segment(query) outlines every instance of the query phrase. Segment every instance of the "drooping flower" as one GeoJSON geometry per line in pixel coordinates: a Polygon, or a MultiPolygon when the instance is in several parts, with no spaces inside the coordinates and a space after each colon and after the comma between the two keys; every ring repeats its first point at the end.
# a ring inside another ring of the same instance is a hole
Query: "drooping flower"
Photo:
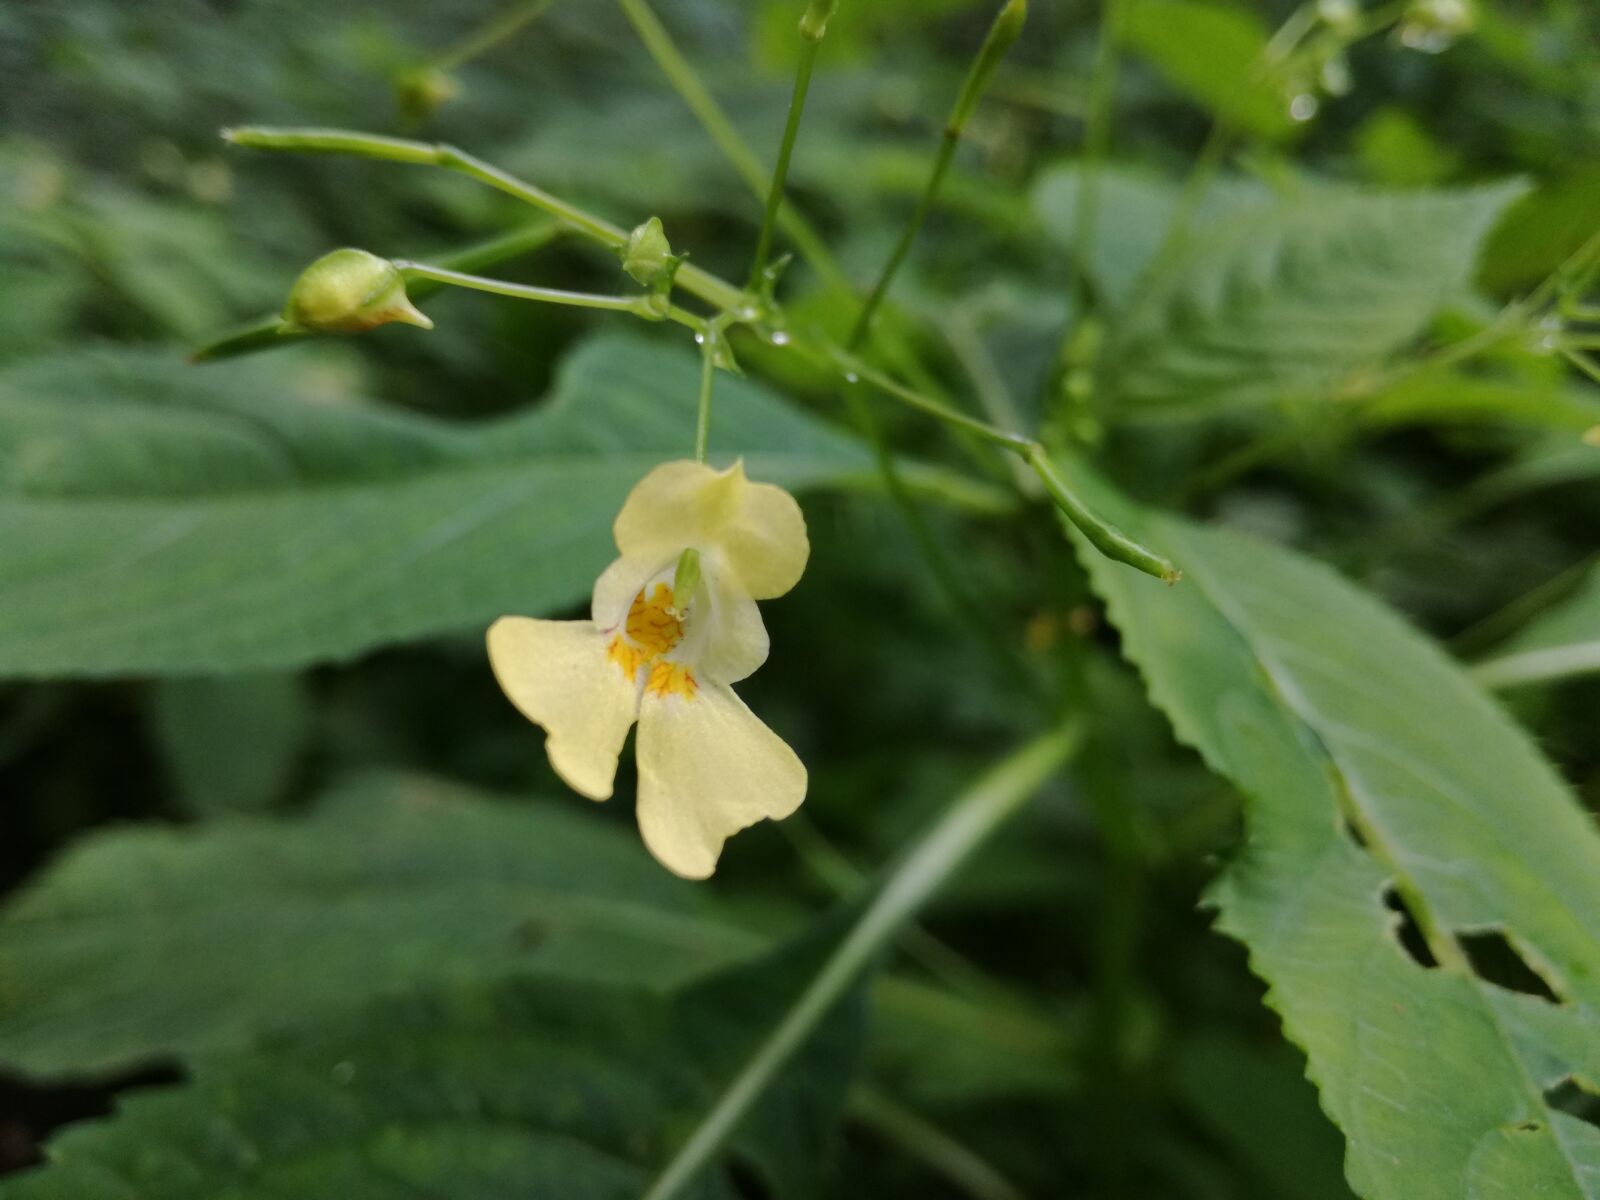
{"type": "Polygon", "coordinates": [[[593,593],[592,620],[562,622],[512,616],[498,619],[488,632],[489,657],[502,689],[524,715],[547,732],[546,750],[554,770],[576,791],[595,800],[609,799],[627,731],[637,721],[638,823],[647,848],[669,869],[690,879],[710,876],[727,837],[763,818],[782,819],[804,800],[808,775],[794,751],[751,712],[730,687],[759,668],[768,655],[768,638],[756,601],[783,595],[798,582],[810,553],[804,520],[796,501],[779,486],[748,482],[741,462],[722,472],[692,461],[675,461],[656,467],[632,490],[613,526],[620,557],[599,576],[593,593]]]}

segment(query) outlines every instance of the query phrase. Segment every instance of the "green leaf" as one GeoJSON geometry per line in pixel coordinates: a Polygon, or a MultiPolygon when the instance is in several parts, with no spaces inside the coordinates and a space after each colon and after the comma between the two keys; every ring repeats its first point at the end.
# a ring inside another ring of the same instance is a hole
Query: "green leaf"
{"type": "Polygon", "coordinates": [[[309,735],[307,699],[298,676],[290,674],[255,675],[161,680],[152,689],[152,716],[157,738],[176,796],[187,811],[198,816],[262,810],[283,797],[309,735]]]}
{"type": "MultiPolygon", "coordinates": [[[[1137,285],[1154,260],[1179,210],[1182,187],[1152,171],[1124,166],[1103,166],[1095,169],[1093,218],[1086,267],[1100,292],[1116,307],[1125,306],[1136,293],[1137,285]]],[[[1062,164],[1042,172],[1029,197],[1032,211],[1054,243],[1070,254],[1076,237],[1079,205],[1083,202],[1085,170],[1077,164],[1062,164]]],[[[1214,180],[1197,198],[1191,220],[1203,227],[1273,203],[1271,191],[1253,180],[1226,178],[1214,180]]]]}
{"type": "MultiPolygon", "coordinates": [[[[92,353],[34,363],[0,375],[0,576],[7,608],[0,630],[0,675],[100,675],[278,669],[355,655],[385,643],[480,627],[503,613],[547,613],[580,603],[613,553],[610,525],[628,490],[657,462],[686,455],[692,446],[699,369],[692,353],[629,336],[605,335],[587,342],[566,361],[548,403],[507,420],[471,426],[285,395],[282,373],[255,363],[189,369],[152,354],[92,353]]],[[[727,380],[719,390],[712,457],[745,456],[751,476],[794,487],[838,482],[866,471],[867,457],[853,442],[747,381],[727,380]]]]}
{"type": "Polygon", "coordinates": [[[1122,33],[1128,46],[1150,61],[1172,85],[1198,101],[1218,118],[1266,140],[1283,140],[1300,128],[1290,117],[1287,85],[1271,73],[1266,60],[1267,30],[1254,14],[1235,5],[1214,0],[1138,0],[1130,6],[1122,33]]]}
{"type": "Polygon", "coordinates": [[[1322,566],[1289,551],[1233,533],[1135,510],[1107,490],[1097,498],[1108,513],[1171,549],[1186,573],[1183,585],[1168,590],[1084,554],[1089,571],[1154,699],[1213,769],[1234,781],[1249,799],[1247,847],[1212,890],[1222,929],[1244,941],[1289,1037],[1304,1048],[1325,1109],[1348,1137],[1347,1174],[1354,1191],[1375,1200],[1454,1200],[1465,1195],[1593,1199],[1600,1194],[1600,1128],[1565,1111],[1567,1090],[1600,1081],[1600,833],[1523,732],[1444,655],[1387,609],[1322,566]],[[1407,952],[1394,905],[1407,909],[1428,948],[1407,952]]]}
{"type": "Polygon", "coordinates": [[[632,835],[600,823],[571,799],[519,804],[493,802],[460,788],[415,778],[378,776],[345,786],[299,823],[224,817],[196,829],[114,829],[85,839],[0,913],[0,1064],[34,1073],[97,1072],[155,1056],[234,1046],[289,1014],[305,1021],[368,997],[422,983],[472,982],[518,972],[669,986],[761,946],[759,940],[712,918],[705,894],[661,871],[632,835]]]}
{"type": "Polygon", "coordinates": [[[1497,215],[1523,188],[1514,183],[1462,190],[1385,193],[1331,185],[1307,185],[1269,205],[1197,229],[1152,281],[1125,321],[1115,327],[1100,360],[1101,379],[1112,403],[1125,414],[1209,415],[1220,409],[1327,396],[1379,366],[1419,335],[1441,306],[1468,286],[1477,245],[1497,215]]]}
{"type": "Polygon", "coordinates": [[[1600,564],[1591,569],[1579,587],[1570,595],[1528,623],[1498,647],[1492,655],[1472,668],[1474,677],[1484,686],[1501,688],[1600,672],[1600,564]]]}
{"type": "MultiPolygon", "coordinates": [[[[747,971],[668,996],[615,985],[542,979],[411,992],[318,1024],[299,1024],[264,1038],[247,1051],[203,1057],[187,1085],[126,1097],[113,1119],[68,1131],[49,1146],[49,1165],[0,1187],[3,1200],[110,1200],[143,1195],[168,1200],[265,1200],[397,1196],[459,1200],[548,1197],[552,1200],[634,1200],[680,1137],[683,1114],[704,1105],[748,1032],[724,1019],[729,1006],[751,1005],[752,974],[747,971]]],[[[776,1198],[812,1196],[856,1057],[855,1024],[846,1017],[826,1025],[730,1145],[726,1155],[756,1165],[776,1198]]],[[[738,1192],[721,1173],[707,1176],[685,1196],[733,1198],[738,1192]]]]}

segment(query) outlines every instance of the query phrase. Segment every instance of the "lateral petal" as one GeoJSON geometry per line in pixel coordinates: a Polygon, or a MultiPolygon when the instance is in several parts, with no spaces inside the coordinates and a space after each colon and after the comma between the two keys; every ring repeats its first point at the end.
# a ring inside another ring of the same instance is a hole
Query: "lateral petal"
{"type": "Polygon", "coordinates": [[[575,792],[600,801],[611,796],[619,756],[638,711],[638,687],[607,656],[607,639],[591,621],[559,622],[520,617],[502,617],[490,627],[487,638],[490,663],[503,690],[525,717],[547,730],[546,750],[554,770],[575,792]]]}

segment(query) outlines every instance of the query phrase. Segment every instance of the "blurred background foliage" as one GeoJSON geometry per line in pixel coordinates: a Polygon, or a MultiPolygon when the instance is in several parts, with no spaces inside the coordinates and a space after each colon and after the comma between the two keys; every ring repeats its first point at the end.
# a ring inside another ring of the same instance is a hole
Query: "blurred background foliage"
{"type": "MultiPolygon", "coordinates": [[[[818,460],[799,471],[815,551],[803,588],[767,609],[775,654],[744,694],[811,766],[804,820],[742,835],[705,895],[689,895],[632,852],[629,803],[584,808],[547,771],[537,737],[493,686],[473,621],[225,672],[90,663],[30,669],[19,649],[0,693],[0,890],[26,889],[65,851],[48,887],[99,891],[136,915],[61,954],[22,941],[0,960],[0,1172],[33,1164],[56,1127],[106,1110],[117,1086],[168,1081],[230,1025],[336,1010],[341,996],[417,982],[420,962],[448,960],[451,985],[498,987],[501,925],[524,885],[565,898],[528,941],[562,978],[607,970],[674,983],[802,926],[895,850],[1036,715],[946,605],[855,446],[827,441],[841,416],[826,380],[755,344],[740,347],[758,405],[777,391],[810,413],[818,460]],[[669,951],[592,928],[579,898],[683,912],[685,944],[669,951]],[[195,954],[186,925],[206,914],[262,948],[203,965],[153,998],[146,964],[195,954]],[[450,826],[400,831],[417,795],[475,793],[450,826]],[[82,1045],[52,1044],[14,997],[72,1009],[82,1045]],[[410,911],[362,888],[427,878],[410,911]],[[303,896],[366,913],[347,923],[303,896]]],[[[1600,228],[1600,32],[1591,0],[1480,0],[1471,35],[1418,50],[1385,32],[1339,56],[1344,80],[1239,79],[1292,4],[1147,0],[1127,20],[1086,289],[1070,261],[1099,5],[1035,0],[1027,32],[995,80],[886,320],[922,356],[941,391],[1007,396],[1028,425],[1052,421],[1090,436],[1118,478],[1146,498],[1301,548],[1387,599],[1466,660],[1519,683],[1515,655],[1600,639],[1592,559],[1600,520],[1594,391],[1534,337],[1497,346],[1481,370],[1363,407],[1305,402],[1304,357],[1249,350],[1244,371],[1270,394],[1169,387],[1204,355],[1161,326],[1100,372],[1125,400],[1110,414],[1059,401],[1059,341],[1066,322],[1125,302],[1217,117],[1238,134],[1199,211],[1218,225],[1294,182],[1313,227],[1356,186],[1521,185],[1415,215],[1397,250],[1439,264],[1372,354],[1472,335],[1600,228]]],[[[242,122],[347,127],[451,141],[628,226],[654,213],[697,265],[741,278],[761,212],[611,5],[560,0],[519,33],[449,72],[458,93],[427,113],[408,112],[396,84],[497,15],[490,3],[333,5],[292,0],[80,0],[0,7],[0,431],[0,476],[12,489],[84,470],[179,488],[132,416],[92,454],[70,443],[42,462],[17,451],[40,396],[61,411],[136,390],[210,392],[243,409],[287,396],[328,413],[426,419],[430,437],[538,410],[575,361],[624,362],[675,331],[607,331],[628,321],[441,291],[424,305],[437,327],[307,343],[247,362],[186,366],[184,353],[231,325],[277,308],[301,265],[340,244],[423,260],[531,222],[513,201],[446,175],[360,161],[226,151],[217,130],[242,122]]],[[[1240,797],[1171,736],[1050,524],[939,510],[930,516],[994,625],[1082,696],[1089,737],[1075,767],[956,880],[871,988],[865,1056],[821,1190],[839,1196],[1341,1197],[1340,1144],[1236,945],[1212,933],[1196,898],[1238,840],[1240,797]]],[[[944,111],[992,11],[969,0],[845,0],[828,36],[793,171],[794,192],[858,287],[869,283],[918,193],[944,111]]],[[[781,128],[795,49],[791,0],[671,0],[659,12],[752,145],[770,155],[781,128]]],[[[1591,807],[1600,802],[1599,681],[1565,669],[1503,696],[1591,807]]],[[[578,552],[535,535],[496,548],[489,566],[519,611],[576,610],[584,570],[604,563],[608,513],[593,514],[578,552]],[[539,576],[561,554],[560,586],[539,576]]],[[[545,285],[612,291],[614,267],[563,238],[494,272],[545,285]]],[[[591,1001],[495,993],[508,1027],[556,1028],[591,1001]]],[[[799,316],[837,327],[848,314],[815,275],[796,265],[784,293],[799,316]]],[[[966,463],[936,426],[891,412],[895,444],[927,462],[966,463]]],[[[1300,312],[1269,291],[1253,329],[1281,343],[1320,314],[1315,287],[1300,312]]],[[[796,1194],[784,1147],[751,1143],[768,1181],[734,1175],[737,1194],[796,1194]]],[[[14,544],[0,583],[0,646],[28,552],[14,544]]],[[[1324,282],[1353,256],[1335,241],[1306,268],[1324,282]]],[[[445,1019],[432,1009],[369,1022],[389,1030],[445,1019]]],[[[175,609],[174,628],[221,619],[202,604],[175,609]]],[[[688,1105],[701,1085],[673,1077],[661,1093],[688,1105]]],[[[205,593],[203,563],[173,588],[205,593]]],[[[717,419],[739,421],[730,383],[717,419]]]]}

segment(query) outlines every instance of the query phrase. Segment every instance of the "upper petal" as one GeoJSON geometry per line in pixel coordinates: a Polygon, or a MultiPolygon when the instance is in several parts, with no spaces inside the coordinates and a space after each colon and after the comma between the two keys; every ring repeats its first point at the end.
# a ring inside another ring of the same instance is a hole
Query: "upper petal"
{"type": "Polygon", "coordinates": [[[584,621],[558,622],[519,617],[502,617],[488,630],[488,650],[492,667],[503,690],[525,717],[547,730],[546,750],[555,772],[576,791],[592,799],[603,800],[611,796],[619,756],[638,709],[638,686],[606,657],[606,638],[593,623],[584,621]]]}
{"type": "Polygon", "coordinates": [[[726,558],[747,591],[757,600],[778,597],[790,591],[800,580],[809,557],[809,542],[804,518],[797,502],[787,491],[773,484],[744,482],[742,463],[737,463],[729,471],[736,472],[743,485],[738,509],[720,534],[719,542],[726,558]]]}
{"type": "Polygon", "coordinates": [[[757,599],[778,596],[791,589],[802,574],[810,552],[803,515],[793,497],[776,485],[748,482],[741,461],[721,472],[700,463],[684,460],[660,464],[632,490],[614,525],[615,540],[622,555],[653,561],[669,558],[690,545],[719,549],[744,587],[757,599]]]}
{"type": "Polygon", "coordinates": [[[648,689],[641,705],[637,753],[639,775],[637,816],[644,842],[659,861],[680,876],[699,879],[712,874],[726,837],[764,818],[780,819],[792,813],[804,799],[808,780],[805,767],[788,745],[764,725],[728,687],[701,680],[692,696],[651,694],[648,689]]]}

